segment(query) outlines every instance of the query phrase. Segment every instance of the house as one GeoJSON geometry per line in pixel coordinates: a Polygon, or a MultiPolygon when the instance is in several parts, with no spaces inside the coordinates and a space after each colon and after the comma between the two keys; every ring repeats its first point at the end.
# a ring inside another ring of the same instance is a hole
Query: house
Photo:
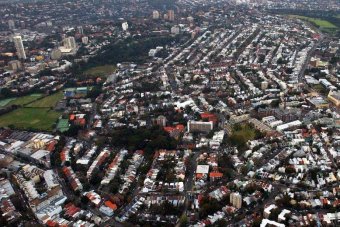
{"type": "Polygon", "coordinates": [[[271,210],[275,209],[278,207],[276,205],[272,204],[268,206],[264,209],[263,214],[264,217],[267,218],[270,216],[271,212],[271,210]]]}
{"type": "Polygon", "coordinates": [[[327,97],[329,101],[333,103],[336,107],[339,107],[340,105],[340,92],[338,91],[330,91],[327,97]]]}
{"type": "Polygon", "coordinates": [[[260,227],[285,227],[285,225],[268,219],[263,219],[260,225],[260,227]]]}
{"type": "Polygon", "coordinates": [[[219,172],[210,172],[209,175],[210,181],[214,181],[222,178],[223,177],[223,173],[219,172]]]}

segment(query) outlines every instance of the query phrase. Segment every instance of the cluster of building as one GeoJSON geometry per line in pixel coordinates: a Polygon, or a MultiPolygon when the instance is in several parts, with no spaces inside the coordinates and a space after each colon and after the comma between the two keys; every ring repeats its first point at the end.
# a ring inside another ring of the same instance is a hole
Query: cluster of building
{"type": "MultiPolygon", "coordinates": [[[[0,48],[7,53],[5,60],[0,59],[1,72],[0,85],[17,94],[38,88],[49,92],[64,89],[63,100],[56,105],[62,114],[53,133],[28,132],[20,130],[0,129],[0,164],[5,177],[0,182],[0,209],[7,223],[19,223],[22,216],[13,197],[15,192],[23,202],[24,210],[34,212],[33,221],[50,226],[119,226],[121,221],[131,225],[184,224],[190,226],[228,225],[253,226],[306,226],[317,225],[336,226],[339,222],[339,207],[340,155],[338,151],[340,143],[339,40],[323,34],[302,21],[266,13],[255,7],[265,3],[267,8],[280,7],[286,4],[278,1],[256,1],[208,2],[198,1],[178,1],[178,7],[159,8],[146,1],[117,2],[118,11],[113,10],[110,1],[99,1],[103,7],[85,1],[57,2],[49,15],[43,10],[50,1],[42,3],[16,3],[5,5],[6,10],[19,5],[22,12],[26,12],[25,6],[38,12],[25,24],[35,28],[35,32],[16,29],[22,19],[21,13],[5,15],[11,34],[0,40],[0,48]],[[99,76],[94,79],[75,78],[73,72],[91,58],[103,54],[108,46],[120,40],[137,40],[146,36],[176,38],[174,42],[146,49],[144,61],[116,63],[116,71],[105,79],[99,76]],[[68,21],[78,15],[74,10],[74,5],[89,12],[77,18],[84,23],[68,26],[68,21]],[[66,8],[70,10],[63,24],[59,16],[60,10],[66,8]],[[118,26],[107,19],[122,16],[118,26]],[[62,29],[61,36],[55,37],[50,29],[62,29]],[[84,22],[99,19],[108,20],[89,25],[84,22]],[[5,46],[9,36],[14,45],[11,49],[5,46]],[[37,22],[38,15],[44,15],[46,22],[37,22]],[[48,48],[38,40],[49,42],[48,48]]],[[[305,0],[298,4],[303,5],[311,1],[305,0]]]]}

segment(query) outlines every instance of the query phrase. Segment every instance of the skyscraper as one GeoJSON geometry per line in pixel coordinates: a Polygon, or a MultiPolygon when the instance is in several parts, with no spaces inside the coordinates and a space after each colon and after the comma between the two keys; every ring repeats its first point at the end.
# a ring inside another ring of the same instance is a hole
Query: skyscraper
{"type": "Polygon", "coordinates": [[[9,20],[8,23],[9,29],[13,30],[14,28],[15,30],[15,21],[13,20],[9,20]]]}
{"type": "Polygon", "coordinates": [[[175,20],[175,17],[174,10],[168,10],[168,20],[173,21],[175,20]]]}
{"type": "Polygon", "coordinates": [[[153,13],[153,19],[159,19],[160,17],[160,13],[156,10],[154,10],[153,13]]]}
{"type": "Polygon", "coordinates": [[[26,59],[26,56],[23,44],[22,39],[20,35],[16,36],[14,36],[13,39],[16,49],[18,58],[21,59],[26,59]]]}
{"type": "Polygon", "coordinates": [[[235,193],[231,193],[230,196],[230,202],[234,207],[238,208],[238,209],[242,207],[242,196],[237,192],[235,193]]]}
{"type": "Polygon", "coordinates": [[[82,37],[82,43],[86,45],[88,44],[89,40],[90,39],[86,36],[82,37]]]}
{"type": "Polygon", "coordinates": [[[122,26],[123,31],[126,31],[128,28],[129,27],[127,22],[124,22],[123,21],[122,26]]]}
{"type": "Polygon", "coordinates": [[[84,31],[82,26],[78,26],[77,29],[78,27],[78,33],[80,34],[84,34],[84,31]]]}
{"type": "Polygon", "coordinates": [[[74,37],[69,37],[67,38],[66,38],[63,40],[64,44],[63,44],[65,48],[74,50],[75,48],[76,50],[77,45],[76,47],[76,42],[74,37]]]}

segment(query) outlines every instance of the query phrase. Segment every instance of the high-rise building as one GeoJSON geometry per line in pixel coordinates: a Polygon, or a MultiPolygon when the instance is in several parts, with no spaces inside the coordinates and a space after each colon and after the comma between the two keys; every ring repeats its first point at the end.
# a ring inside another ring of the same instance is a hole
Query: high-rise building
{"type": "Polygon", "coordinates": [[[13,20],[9,20],[8,23],[9,29],[11,30],[15,29],[15,21],[13,20]]]}
{"type": "Polygon", "coordinates": [[[82,43],[86,45],[88,44],[89,40],[90,39],[86,36],[82,37],[82,43]]]}
{"type": "Polygon", "coordinates": [[[159,11],[155,10],[153,12],[153,19],[155,19],[155,20],[160,18],[160,14],[159,11]]]}
{"type": "Polygon", "coordinates": [[[126,31],[128,28],[129,27],[127,22],[124,22],[123,21],[122,26],[123,31],[126,31]]]}
{"type": "Polygon", "coordinates": [[[175,17],[174,10],[168,10],[168,20],[173,21],[175,20],[175,17]]]}
{"type": "Polygon", "coordinates": [[[230,202],[234,207],[238,208],[238,209],[242,207],[242,196],[237,192],[235,193],[231,193],[230,196],[230,202]]]}
{"type": "Polygon", "coordinates": [[[180,29],[179,26],[175,26],[171,27],[171,28],[170,32],[171,30],[171,34],[176,34],[176,35],[180,33],[180,29]]]}
{"type": "Polygon", "coordinates": [[[164,20],[168,20],[168,14],[166,12],[163,16],[164,20]]]}
{"type": "Polygon", "coordinates": [[[84,34],[84,31],[82,26],[78,26],[78,33],[80,34],[84,34]]]}
{"type": "Polygon", "coordinates": [[[20,70],[21,68],[22,70],[22,65],[20,61],[18,60],[13,60],[8,63],[8,64],[11,70],[16,71],[20,70]]]}
{"type": "Polygon", "coordinates": [[[67,38],[66,38],[63,40],[64,44],[63,44],[65,48],[74,50],[75,49],[77,48],[76,42],[74,37],[69,37],[67,38]]]}
{"type": "Polygon", "coordinates": [[[188,22],[192,23],[194,20],[195,19],[191,16],[190,16],[188,17],[187,18],[188,22]]]}
{"type": "Polygon", "coordinates": [[[166,126],[167,118],[165,116],[161,115],[157,117],[158,118],[153,119],[153,124],[158,125],[162,127],[165,127],[166,126]]]}
{"type": "Polygon", "coordinates": [[[266,90],[268,87],[268,82],[267,81],[263,81],[262,83],[261,81],[261,88],[262,90],[266,90]]]}
{"type": "Polygon", "coordinates": [[[26,56],[24,48],[22,39],[20,35],[18,36],[14,36],[13,39],[16,49],[18,58],[21,59],[26,59],[26,56]]]}
{"type": "Polygon", "coordinates": [[[20,21],[20,26],[23,30],[26,26],[25,23],[25,21],[20,21]]]}

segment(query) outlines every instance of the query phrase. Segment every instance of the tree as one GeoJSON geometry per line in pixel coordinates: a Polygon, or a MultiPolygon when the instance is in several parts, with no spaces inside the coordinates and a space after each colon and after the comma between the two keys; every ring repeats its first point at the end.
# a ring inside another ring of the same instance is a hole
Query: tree
{"type": "Polygon", "coordinates": [[[82,196],[81,199],[81,203],[85,205],[87,205],[89,202],[89,200],[87,196],[82,196]]]}
{"type": "Polygon", "coordinates": [[[218,166],[222,167],[226,167],[233,168],[233,160],[232,160],[230,155],[224,154],[218,159],[218,166]]]}
{"type": "Polygon", "coordinates": [[[93,185],[98,185],[101,181],[102,178],[104,174],[103,172],[99,171],[99,169],[98,169],[94,170],[94,171],[90,180],[90,184],[93,185]]]}
{"type": "Polygon", "coordinates": [[[8,98],[13,96],[14,94],[11,90],[5,87],[3,88],[1,88],[0,93],[3,98],[8,98]]]}
{"type": "Polygon", "coordinates": [[[213,226],[216,227],[223,227],[227,226],[228,223],[227,222],[225,219],[221,219],[217,221],[216,221],[213,226]]]}
{"type": "Polygon", "coordinates": [[[284,194],[283,197],[278,200],[277,203],[279,206],[291,207],[291,202],[290,204],[291,199],[289,195],[288,194],[284,194]]]}
{"type": "Polygon", "coordinates": [[[200,218],[202,219],[216,212],[222,208],[222,207],[215,198],[210,198],[206,196],[201,200],[199,214],[200,218]]]}
{"type": "Polygon", "coordinates": [[[5,217],[4,218],[3,213],[0,209],[0,226],[7,226],[8,224],[5,217]]]}
{"type": "Polygon", "coordinates": [[[96,85],[98,86],[95,86],[88,92],[87,97],[92,99],[96,99],[102,92],[102,86],[100,85],[96,85]]]}
{"type": "Polygon", "coordinates": [[[64,133],[66,136],[74,137],[78,135],[78,131],[81,130],[82,127],[78,125],[71,124],[71,125],[68,131],[64,133]]]}
{"type": "Polygon", "coordinates": [[[278,217],[278,216],[281,212],[282,211],[278,208],[274,208],[276,209],[272,209],[270,214],[269,217],[270,220],[275,220],[276,221],[278,217]]]}
{"type": "Polygon", "coordinates": [[[248,169],[247,165],[242,165],[244,166],[241,166],[240,172],[244,175],[246,175],[248,173],[248,169]]]}
{"type": "Polygon", "coordinates": [[[180,227],[184,227],[187,226],[188,222],[188,219],[186,215],[184,214],[180,217],[179,224],[180,222],[180,227]]]}
{"type": "Polygon", "coordinates": [[[262,220],[262,218],[260,217],[259,217],[255,218],[255,220],[253,222],[252,227],[260,227],[262,220]]]}
{"type": "Polygon", "coordinates": [[[206,136],[206,137],[211,139],[213,137],[214,133],[214,131],[210,131],[206,136]]]}
{"type": "Polygon", "coordinates": [[[151,128],[137,128],[139,129],[126,128],[115,130],[112,134],[112,145],[118,147],[123,147],[128,148],[128,150],[135,150],[142,149],[146,151],[146,156],[155,150],[160,149],[175,149],[177,146],[177,141],[169,136],[170,135],[159,127],[159,126],[155,126],[151,128]]]}

